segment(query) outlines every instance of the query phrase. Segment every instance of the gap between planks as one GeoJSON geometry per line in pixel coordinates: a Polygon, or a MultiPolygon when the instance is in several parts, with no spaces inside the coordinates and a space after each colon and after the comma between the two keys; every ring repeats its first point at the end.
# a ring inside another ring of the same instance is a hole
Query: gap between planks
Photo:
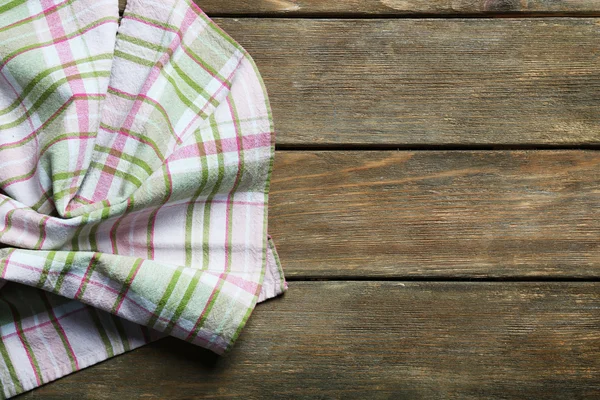
{"type": "MultiPolygon", "coordinates": [[[[451,2],[447,0],[348,0],[342,1],[322,0],[195,0],[196,4],[212,17],[223,17],[236,18],[253,17],[268,18],[272,17],[285,18],[425,18],[462,18],[475,17],[482,18],[543,17],[584,17],[600,15],[600,3],[596,0],[558,1],[552,0],[531,0],[526,2],[513,0],[455,0],[451,2]]],[[[119,10],[123,11],[126,0],[119,0],[119,10]]]]}
{"type": "Polygon", "coordinates": [[[384,152],[389,151],[409,151],[413,152],[420,151],[516,151],[520,150],[541,151],[572,150],[587,150],[596,151],[600,150],[600,144],[577,145],[553,144],[538,144],[490,145],[466,144],[461,145],[427,144],[404,145],[380,144],[346,144],[326,145],[314,146],[316,145],[290,144],[276,144],[276,151],[280,152],[297,151],[306,151],[310,152],[319,151],[380,151],[384,152]]]}

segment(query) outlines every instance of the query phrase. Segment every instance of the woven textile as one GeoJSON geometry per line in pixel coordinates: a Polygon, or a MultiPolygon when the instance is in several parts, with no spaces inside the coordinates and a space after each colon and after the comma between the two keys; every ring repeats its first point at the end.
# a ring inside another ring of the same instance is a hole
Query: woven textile
{"type": "Polygon", "coordinates": [[[279,295],[287,288],[273,242],[267,234],[267,202],[274,147],[274,134],[268,98],[256,66],[247,52],[188,0],[129,0],[121,20],[116,0],[0,0],[0,244],[0,382],[4,396],[11,396],[169,334],[222,354],[232,346],[257,302],[279,295]]]}

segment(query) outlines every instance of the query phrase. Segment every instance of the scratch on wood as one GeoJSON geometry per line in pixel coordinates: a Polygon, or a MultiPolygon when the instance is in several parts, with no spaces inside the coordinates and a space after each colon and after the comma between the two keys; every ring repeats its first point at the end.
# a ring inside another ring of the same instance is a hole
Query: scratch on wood
{"type": "Polygon", "coordinates": [[[395,10],[405,11],[406,10],[410,10],[414,7],[413,2],[402,0],[381,0],[382,4],[385,6],[395,10]]]}
{"type": "Polygon", "coordinates": [[[282,0],[269,0],[269,3],[272,3],[275,8],[281,11],[287,12],[288,11],[297,11],[301,8],[300,4],[299,6],[296,1],[282,0]]]}

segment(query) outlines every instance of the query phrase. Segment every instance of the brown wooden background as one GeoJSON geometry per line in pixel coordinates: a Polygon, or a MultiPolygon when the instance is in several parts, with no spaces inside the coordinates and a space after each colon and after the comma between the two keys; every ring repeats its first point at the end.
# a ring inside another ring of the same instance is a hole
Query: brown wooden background
{"type": "Polygon", "coordinates": [[[197,0],[198,4],[251,53],[257,63],[270,94],[278,136],[270,209],[270,232],[276,242],[291,287],[287,295],[258,306],[234,350],[223,358],[175,339],[167,339],[103,363],[33,391],[22,398],[76,399],[300,398],[423,399],[600,398],[600,4],[600,0],[197,0]]]}

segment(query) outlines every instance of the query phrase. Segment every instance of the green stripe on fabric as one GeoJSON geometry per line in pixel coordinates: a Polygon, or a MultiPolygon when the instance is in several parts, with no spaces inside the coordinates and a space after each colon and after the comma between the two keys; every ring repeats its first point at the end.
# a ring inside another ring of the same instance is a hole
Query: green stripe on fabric
{"type": "Polygon", "coordinates": [[[101,153],[110,154],[114,156],[127,161],[141,168],[150,176],[154,171],[146,162],[141,159],[122,152],[118,152],[114,149],[102,146],[96,144],[94,146],[94,150],[101,153]]]}
{"type": "Polygon", "coordinates": [[[119,227],[121,223],[124,219],[134,208],[134,200],[132,196],[127,199],[127,206],[125,211],[117,220],[111,229],[109,234],[111,243],[113,250],[114,256],[119,254],[117,241],[116,234],[119,227]]]}
{"type": "MultiPolygon", "coordinates": [[[[0,150],[2,150],[21,147],[25,144],[31,141],[37,137],[38,132],[34,132],[26,138],[14,143],[4,144],[0,145],[0,150]]],[[[42,126],[42,127],[46,126],[50,124],[62,114],[76,99],[72,97],[59,108],[56,113],[46,120],[42,126]]],[[[86,99],[87,100],[102,100],[106,97],[103,95],[83,95],[77,98],[80,100],[86,99]]]]}
{"type": "Polygon", "coordinates": [[[61,270],[54,289],[53,292],[59,294],[60,294],[61,289],[67,274],[69,273],[73,265],[74,259],[77,252],[71,251],[66,256],[65,264],[61,270]]]}
{"type": "Polygon", "coordinates": [[[219,103],[213,98],[211,94],[207,92],[204,88],[201,87],[180,68],[175,62],[171,62],[171,65],[179,77],[186,83],[196,92],[201,95],[211,103],[212,105],[217,106],[219,103]]]}
{"type": "Polygon", "coordinates": [[[119,33],[119,40],[132,43],[136,45],[160,52],[165,52],[168,48],[168,47],[149,42],[138,37],[133,37],[127,34],[119,33]]]}
{"type": "Polygon", "coordinates": [[[0,129],[9,129],[18,126],[29,118],[28,114],[34,113],[45,104],[51,95],[56,92],[59,87],[70,81],[96,77],[106,77],[110,76],[110,71],[94,71],[92,72],[88,72],[70,75],[54,82],[35,102],[32,106],[27,109],[28,113],[24,113],[19,117],[11,122],[1,125],[0,124],[0,129]]]}
{"type": "Polygon", "coordinates": [[[89,166],[110,174],[117,177],[121,178],[133,184],[139,188],[143,183],[135,176],[129,173],[121,171],[111,167],[95,162],[91,162],[89,166]]]}
{"type": "MultiPolygon", "coordinates": [[[[171,75],[170,75],[162,68],[161,75],[171,84],[171,88],[175,93],[180,100],[185,106],[193,111],[204,119],[209,116],[201,109],[191,100],[186,97],[178,88],[177,84],[171,75]]],[[[219,104],[213,100],[215,99],[209,98],[204,99],[214,105],[219,104]]]]}
{"type": "Polygon", "coordinates": [[[40,198],[40,200],[30,207],[37,212],[39,212],[40,208],[49,200],[51,199],[51,196],[47,193],[49,192],[44,192],[40,198]]]}
{"type": "Polygon", "coordinates": [[[179,32],[179,28],[173,25],[168,24],[163,21],[158,20],[150,18],[147,17],[142,15],[133,13],[134,12],[129,12],[127,15],[134,18],[148,23],[152,25],[155,25],[160,27],[165,28],[168,30],[179,32]]]}
{"type": "Polygon", "coordinates": [[[9,355],[4,341],[0,337],[0,353],[7,367],[11,381],[15,388],[17,393],[21,392],[24,390],[22,385],[16,372],[15,368],[9,355]]]}
{"type": "Polygon", "coordinates": [[[101,60],[109,60],[112,58],[112,54],[108,53],[104,53],[99,55],[85,58],[77,60],[46,69],[41,72],[32,79],[23,90],[19,92],[19,97],[7,107],[0,110],[0,116],[4,115],[13,110],[22,104],[24,99],[29,95],[43,79],[57,71],[61,71],[68,67],[85,64],[86,63],[101,60]]]}
{"type": "Polygon", "coordinates": [[[70,179],[74,177],[78,177],[84,175],[88,171],[85,169],[80,169],[82,170],[72,171],[68,171],[56,173],[52,175],[52,181],[55,182],[57,181],[70,179]]]}
{"type": "MultiPolygon", "coordinates": [[[[40,156],[44,154],[51,147],[55,144],[63,140],[71,138],[86,138],[84,139],[96,137],[97,133],[95,132],[74,132],[72,133],[67,133],[58,135],[53,137],[51,141],[44,145],[40,151],[40,156]]],[[[98,98],[99,100],[102,98],[98,98]]]]}
{"type": "Polygon", "coordinates": [[[27,339],[23,330],[22,319],[18,310],[16,306],[12,302],[5,298],[0,290],[0,300],[4,301],[8,306],[12,314],[17,334],[20,340],[28,355],[30,363],[31,363],[35,374],[40,383],[44,383],[43,376],[38,362],[32,347],[27,339]]]}
{"type": "Polygon", "coordinates": [[[53,326],[63,345],[65,352],[69,359],[71,366],[72,371],[77,371],[77,366],[73,352],[68,340],[54,313],[52,304],[51,304],[46,291],[42,290],[36,292],[39,294],[41,300],[45,306],[49,319],[52,323],[53,326]]]}
{"type": "Polygon", "coordinates": [[[156,64],[152,61],[150,61],[142,58],[119,50],[115,50],[115,54],[114,52],[115,57],[118,57],[146,67],[152,67],[156,64]]]}
{"type": "Polygon", "coordinates": [[[58,41],[63,40],[67,40],[81,35],[85,32],[102,25],[107,22],[113,22],[118,23],[118,17],[107,16],[107,17],[100,18],[80,29],[74,31],[68,34],[58,38],[53,38],[53,40],[38,43],[20,48],[8,54],[1,60],[0,64],[6,64],[7,60],[11,59],[16,56],[27,51],[42,48],[47,46],[52,45],[58,41]]]}
{"type": "Polygon", "coordinates": [[[192,342],[196,337],[198,333],[203,326],[211,311],[220,293],[225,281],[226,275],[221,278],[218,284],[213,290],[213,292],[209,302],[205,307],[193,330],[190,334],[186,339],[186,341],[192,342]]]}
{"type": "Polygon", "coordinates": [[[253,305],[247,308],[246,312],[243,317],[233,335],[231,338],[225,351],[229,350],[230,346],[234,343],[235,343],[241,333],[241,332],[246,324],[255,306],[255,301],[253,301],[253,305]]]}
{"type": "Polygon", "coordinates": [[[85,214],[83,215],[82,215],[80,224],[74,234],[71,243],[72,250],[77,251],[79,250],[79,238],[89,219],[89,214],[85,214]]]}
{"type": "Polygon", "coordinates": [[[101,217],[93,225],[88,236],[89,243],[89,247],[91,251],[98,251],[97,238],[97,232],[101,223],[107,219],[110,213],[110,207],[107,200],[103,200],[102,202],[101,217]]]}
{"type": "Polygon", "coordinates": [[[113,88],[109,87],[107,91],[109,93],[118,97],[119,97],[130,100],[134,100],[138,99],[138,96],[122,92],[114,90],[113,88]]]}
{"type": "Polygon", "coordinates": [[[3,237],[6,232],[10,231],[10,230],[12,226],[12,219],[13,215],[18,209],[10,209],[6,214],[6,223],[5,228],[1,231],[0,232],[0,239],[3,237]]]}
{"type": "Polygon", "coordinates": [[[176,310],[173,316],[169,322],[164,332],[166,334],[170,334],[174,327],[176,323],[180,318],[184,311],[187,307],[194,293],[200,279],[201,272],[196,272],[192,278],[185,293],[176,310]]]}
{"type": "Polygon", "coordinates": [[[193,50],[190,46],[186,46],[182,45],[192,60],[199,64],[207,71],[221,82],[223,82],[229,89],[231,86],[231,81],[222,75],[221,75],[219,71],[208,64],[197,54],[193,50]]]}
{"type": "Polygon", "coordinates": [[[9,260],[12,255],[16,250],[16,248],[11,248],[8,252],[8,253],[4,259],[4,262],[2,263],[2,267],[0,271],[0,276],[4,276],[5,274],[5,272],[8,266],[9,260]]]}
{"type": "Polygon", "coordinates": [[[114,349],[106,331],[102,323],[98,314],[98,309],[88,306],[88,311],[91,318],[93,322],[97,332],[99,335],[103,343],[108,357],[114,357],[114,349]]]}
{"type": "Polygon", "coordinates": [[[53,263],[53,261],[57,253],[56,251],[50,251],[46,257],[46,258],[43,269],[37,284],[36,283],[36,287],[41,288],[43,287],[46,282],[47,279],[53,263]]]}
{"type": "Polygon", "coordinates": [[[154,247],[153,237],[154,231],[155,220],[158,213],[160,209],[163,205],[167,203],[172,193],[173,187],[170,178],[170,174],[168,168],[168,163],[164,163],[162,168],[163,170],[163,175],[165,186],[165,195],[161,202],[159,206],[154,209],[150,215],[148,220],[147,231],[147,237],[148,259],[153,259],[154,247]]]}
{"type": "Polygon", "coordinates": [[[186,257],[185,262],[186,266],[192,266],[192,253],[193,219],[194,211],[197,205],[196,202],[197,200],[203,192],[207,184],[209,172],[208,164],[205,156],[201,156],[206,152],[203,148],[203,141],[199,130],[196,131],[197,139],[196,143],[200,155],[201,167],[201,181],[198,188],[190,200],[186,213],[185,234],[185,253],[186,257]]]}
{"type": "MultiPolygon", "coordinates": [[[[72,3],[77,0],[69,0],[55,7],[51,12],[47,13],[41,13],[37,15],[33,18],[26,18],[16,23],[9,25],[0,28],[0,32],[7,31],[5,30],[13,29],[18,27],[41,19],[46,18],[50,15],[57,12],[61,9],[72,3]]],[[[0,10],[0,15],[2,12],[0,10]]],[[[18,1],[20,0],[15,0],[18,1]]],[[[23,0],[26,1],[28,0],[23,0]]]]}
{"type": "Polygon", "coordinates": [[[84,274],[83,278],[81,282],[80,287],[74,298],[76,300],[81,300],[87,287],[92,275],[94,272],[100,259],[100,253],[94,253],[91,259],[87,269],[84,274]]]}
{"type": "MultiPolygon", "coordinates": [[[[83,21],[82,19],[78,17],[75,7],[74,8],[71,4],[68,9],[78,30],[81,30],[83,21]]],[[[86,56],[90,58],[91,54],[90,49],[87,40],[83,40],[83,48],[84,46],[86,56]]],[[[100,78],[96,76],[96,83],[98,88],[102,88],[104,85],[100,78]]],[[[76,58],[73,49],[69,46],[66,47],[70,50],[69,57],[76,58]]],[[[81,122],[82,121],[78,120],[78,130],[82,130],[81,122]]],[[[92,61],[91,63],[94,70],[97,70],[95,63],[92,61]]],[[[80,72],[78,67],[76,63],[75,68],[78,72],[80,72]]],[[[78,183],[72,182],[72,184],[79,184],[78,183]]],[[[112,69],[112,62],[111,67],[112,69]]],[[[114,47],[113,50],[114,53],[114,47]]]]}
{"type": "Polygon", "coordinates": [[[182,274],[181,268],[177,268],[174,272],[168,285],[161,299],[158,303],[156,308],[153,314],[150,319],[146,325],[152,328],[156,323],[168,301],[178,282],[182,274]]]}
{"type": "Polygon", "coordinates": [[[134,137],[147,142],[152,148],[161,161],[163,162],[165,161],[165,157],[160,151],[158,146],[154,140],[149,137],[137,132],[128,129],[122,128],[118,128],[110,126],[103,122],[101,122],[100,125],[101,128],[114,132],[123,132],[134,137]]]}
{"type": "Polygon", "coordinates": [[[0,14],[1,14],[10,10],[20,5],[25,3],[28,0],[14,0],[12,1],[7,3],[1,6],[0,7],[0,14]]]}
{"type": "MultiPolygon", "coordinates": [[[[155,109],[164,119],[169,129],[169,132],[179,144],[181,141],[173,129],[173,125],[169,117],[164,108],[159,105],[156,100],[151,99],[145,96],[143,97],[139,97],[134,95],[130,95],[126,93],[116,91],[109,88],[108,93],[124,99],[141,101],[145,104],[149,105],[155,109]]],[[[153,121],[149,119],[148,122],[152,121],[157,125],[160,125],[158,123],[153,121]]],[[[140,133],[136,133],[136,135],[141,135],[140,133]]]]}
{"type": "Polygon", "coordinates": [[[143,259],[139,258],[134,262],[126,279],[126,280],[123,284],[118,296],[117,297],[111,311],[112,315],[117,313],[117,309],[123,300],[125,296],[133,281],[134,276],[139,268],[143,262],[143,259]]]}
{"type": "Polygon", "coordinates": [[[130,350],[130,346],[128,337],[124,327],[122,319],[118,317],[114,316],[112,318],[120,338],[123,348],[124,351],[128,351],[130,350]]]}
{"type": "MultiPolygon", "coordinates": [[[[219,71],[208,64],[189,47],[182,43],[181,44],[182,47],[191,59],[199,65],[210,74],[222,82],[228,87],[231,87],[231,82],[220,74],[219,71]]],[[[159,45],[137,38],[126,35],[120,34],[119,38],[123,40],[146,48],[160,52],[164,52],[168,50],[168,47],[159,45]]],[[[130,14],[136,18],[155,25],[159,25],[168,29],[179,31],[177,27],[172,26],[159,21],[147,18],[140,15],[130,14]]],[[[171,62],[173,64],[172,59],[171,62]]]]}
{"type": "MultiPolygon", "coordinates": [[[[213,199],[219,191],[225,175],[224,160],[223,151],[217,151],[217,158],[218,172],[217,179],[210,194],[208,195],[204,209],[203,240],[203,266],[207,266],[209,262],[210,250],[210,217],[213,199]]],[[[215,143],[219,143],[221,139],[215,115],[213,113],[209,119],[215,143]]]]}

